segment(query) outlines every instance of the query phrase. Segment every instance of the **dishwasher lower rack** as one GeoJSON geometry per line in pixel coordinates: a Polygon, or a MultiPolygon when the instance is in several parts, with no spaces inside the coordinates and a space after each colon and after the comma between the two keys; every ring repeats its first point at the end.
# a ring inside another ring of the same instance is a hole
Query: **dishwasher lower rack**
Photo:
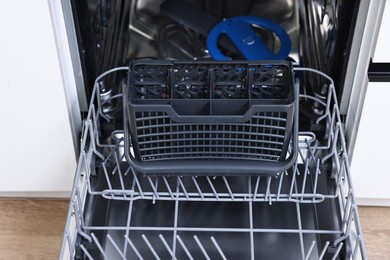
{"type": "MultiPolygon", "coordinates": [[[[310,100],[322,107],[316,121],[327,126],[325,138],[317,138],[313,132],[299,132],[298,158],[291,168],[274,176],[141,176],[131,169],[124,156],[123,129],[116,127],[110,138],[103,140],[98,136],[108,119],[103,112],[104,101],[100,99],[99,89],[95,88],[94,97],[84,129],[81,153],[75,179],[60,257],[62,259],[287,259],[365,259],[364,244],[351,182],[348,158],[334,87],[331,83],[326,101],[305,95],[299,96],[302,102],[310,100]]],[[[120,100],[120,94],[113,97],[120,100]]]]}

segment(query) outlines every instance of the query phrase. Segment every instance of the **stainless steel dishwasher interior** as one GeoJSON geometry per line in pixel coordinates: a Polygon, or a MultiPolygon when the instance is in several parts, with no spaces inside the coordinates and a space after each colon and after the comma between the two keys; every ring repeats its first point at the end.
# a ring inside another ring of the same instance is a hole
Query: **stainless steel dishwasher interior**
{"type": "MultiPolygon", "coordinates": [[[[141,58],[154,59],[178,59],[182,60],[201,59],[211,59],[205,46],[207,28],[194,30],[188,25],[195,24],[193,28],[198,28],[204,24],[197,22],[210,17],[215,22],[221,21],[225,18],[244,15],[264,18],[280,25],[288,34],[292,43],[289,59],[295,61],[301,66],[315,68],[333,77],[338,88],[342,88],[344,67],[349,54],[347,50],[348,46],[350,27],[353,22],[353,13],[358,3],[349,1],[299,0],[279,0],[275,1],[251,0],[236,1],[232,0],[203,1],[195,0],[175,1],[188,6],[190,10],[196,10],[208,17],[192,17],[186,14],[182,14],[179,20],[175,18],[175,11],[162,11],[167,0],[99,1],[92,0],[78,2],[74,0],[76,30],[80,39],[81,58],[83,62],[87,96],[91,96],[93,81],[97,76],[111,68],[128,64],[133,59],[141,58]],[[182,18],[188,16],[188,20],[182,18]]],[[[313,75],[303,81],[305,91],[313,93],[317,96],[324,97],[327,86],[325,82],[321,82],[321,77],[313,75]]],[[[259,28],[254,28],[265,43],[271,50],[277,51],[280,46],[277,38],[270,31],[259,28]]],[[[116,87],[114,83],[110,86],[102,86],[103,94],[110,95],[117,93],[116,87]]],[[[238,59],[242,58],[232,47],[225,52],[238,59]]],[[[337,93],[343,91],[339,89],[337,93]]]]}
{"type": "MultiPolygon", "coordinates": [[[[129,52],[131,56],[136,57],[152,56],[154,55],[161,58],[163,51],[159,53],[157,45],[162,36],[161,31],[166,25],[168,19],[161,14],[159,6],[165,1],[148,1],[134,1],[130,10],[130,23],[129,28],[131,37],[136,37],[140,41],[129,45],[129,52]],[[148,48],[144,49],[146,43],[148,48]]],[[[231,17],[239,15],[247,15],[261,17],[272,21],[282,26],[288,33],[293,43],[291,56],[298,58],[298,47],[299,31],[297,6],[293,1],[287,0],[272,1],[274,2],[254,1],[242,1],[238,2],[230,1],[224,6],[225,10],[222,17],[231,17]]],[[[211,3],[208,11],[218,19],[222,19],[221,7],[211,3]]],[[[273,37],[266,37],[266,44],[276,49],[278,48],[273,37]]],[[[200,1],[190,1],[189,5],[201,9],[202,5],[200,1]]],[[[199,45],[204,45],[201,38],[197,40],[202,43],[199,45]]],[[[175,39],[171,39],[171,43],[174,44],[175,39]]],[[[204,57],[194,57],[197,58],[207,58],[206,54],[204,57]]],[[[187,59],[193,58],[188,55],[187,59]]],[[[172,57],[164,57],[167,58],[174,58],[172,57]]]]}

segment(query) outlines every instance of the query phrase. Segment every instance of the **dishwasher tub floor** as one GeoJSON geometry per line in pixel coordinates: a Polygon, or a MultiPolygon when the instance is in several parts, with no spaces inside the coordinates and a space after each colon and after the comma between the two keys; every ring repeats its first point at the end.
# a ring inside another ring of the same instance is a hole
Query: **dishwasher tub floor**
{"type": "Polygon", "coordinates": [[[94,224],[90,233],[94,233],[95,239],[89,248],[88,242],[84,240],[94,258],[99,258],[104,255],[95,244],[100,244],[106,254],[112,259],[121,259],[123,255],[128,259],[138,259],[140,254],[144,259],[155,259],[154,250],[160,259],[172,259],[172,251],[177,259],[193,258],[228,259],[251,259],[251,254],[260,259],[300,259],[310,255],[309,259],[318,259],[325,249],[324,259],[331,259],[335,253],[342,255],[346,253],[347,247],[342,247],[342,243],[336,246],[327,244],[327,241],[334,241],[342,235],[340,229],[341,221],[337,205],[328,200],[317,204],[293,202],[274,202],[230,201],[201,201],[137,200],[131,201],[107,200],[99,196],[91,199],[91,203],[95,203],[100,206],[105,205],[108,215],[98,214],[92,214],[90,221],[94,224]]]}

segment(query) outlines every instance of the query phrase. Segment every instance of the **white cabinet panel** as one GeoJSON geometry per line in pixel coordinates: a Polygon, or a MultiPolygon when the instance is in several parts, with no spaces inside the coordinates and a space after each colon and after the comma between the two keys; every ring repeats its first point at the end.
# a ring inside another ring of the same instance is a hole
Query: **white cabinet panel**
{"type": "Polygon", "coordinates": [[[50,15],[48,1],[26,1],[3,1],[0,10],[0,86],[1,90],[0,115],[0,135],[2,140],[0,151],[0,195],[12,194],[16,195],[28,192],[70,192],[72,185],[76,163],[74,144],[63,82],[50,15]]]}
{"type": "Polygon", "coordinates": [[[355,147],[351,166],[352,173],[352,177],[358,202],[362,204],[367,204],[390,205],[390,108],[389,104],[390,90],[390,83],[369,83],[366,94],[364,106],[355,147]]]}
{"type": "Polygon", "coordinates": [[[385,8],[383,14],[381,25],[377,41],[375,52],[373,59],[374,62],[390,62],[390,48],[389,50],[390,42],[390,5],[389,1],[386,1],[385,8]]]}

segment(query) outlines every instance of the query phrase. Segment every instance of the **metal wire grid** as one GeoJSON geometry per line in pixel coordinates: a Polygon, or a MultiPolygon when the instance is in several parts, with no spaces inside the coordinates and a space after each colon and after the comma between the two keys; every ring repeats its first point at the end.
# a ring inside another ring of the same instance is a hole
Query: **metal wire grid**
{"type": "MultiPolygon", "coordinates": [[[[329,127],[329,138],[327,144],[318,144],[313,133],[300,133],[299,157],[291,170],[281,173],[276,177],[240,177],[241,181],[247,184],[235,186],[236,181],[235,177],[140,177],[124,164],[122,132],[117,130],[113,134],[114,144],[106,144],[99,141],[96,130],[102,114],[92,106],[85,125],[80,160],[78,164],[60,258],[72,259],[75,253],[77,237],[82,237],[96,246],[95,250],[99,251],[104,258],[113,259],[107,255],[110,250],[113,258],[124,259],[133,256],[137,258],[166,258],[179,259],[183,256],[193,259],[203,256],[209,259],[218,256],[223,259],[231,258],[229,249],[221,236],[230,236],[243,233],[247,239],[249,258],[254,259],[259,246],[259,234],[278,234],[284,236],[292,235],[298,237],[296,248],[300,253],[302,259],[318,259],[327,258],[336,259],[342,251],[343,245],[348,244],[350,249],[350,259],[365,259],[364,245],[350,177],[348,158],[333,84],[330,84],[327,102],[317,101],[325,106],[323,115],[317,121],[327,120],[329,127]],[[209,227],[177,226],[181,204],[197,202],[234,202],[247,205],[249,224],[244,227],[209,227]],[[103,197],[108,200],[126,203],[127,219],[122,225],[112,226],[107,225],[99,226],[88,225],[84,218],[85,202],[87,196],[103,197]],[[285,202],[289,205],[295,205],[297,226],[284,228],[259,227],[254,224],[253,208],[259,205],[277,204],[285,202]],[[133,205],[139,201],[147,201],[151,203],[172,202],[173,222],[171,226],[138,226],[132,224],[133,205]],[[306,227],[301,217],[303,205],[319,205],[325,201],[334,201],[339,207],[340,226],[329,228],[306,227]],[[105,189],[98,190],[90,183],[96,174],[104,174],[107,184],[105,189]],[[330,241],[320,243],[316,236],[333,235],[330,241]],[[325,169],[321,166],[331,159],[333,169],[325,169]],[[97,163],[101,165],[101,172],[96,172],[93,166],[97,163]],[[95,234],[102,231],[106,232],[103,240],[95,234]],[[112,176],[116,176],[116,181],[112,182],[112,176]],[[102,150],[109,151],[104,154],[102,150]]],[[[88,248],[82,244],[78,247],[88,259],[94,259],[88,248]]],[[[312,97],[301,95],[304,99],[314,99],[312,97]]]]}
{"type": "Polygon", "coordinates": [[[299,158],[292,169],[281,173],[276,177],[257,176],[253,177],[218,176],[184,176],[178,177],[174,176],[144,177],[137,174],[124,159],[122,133],[118,131],[114,133],[117,142],[104,159],[98,156],[94,163],[100,167],[99,173],[88,168],[84,169],[86,175],[88,190],[91,195],[98,195],[113,200],[135,200],[139,199],[158,200],[208,201],[263,201],[271,203],[285,201],[305,203],[319,203],[326,199],[333,199],[339,196],[338,187],[342,181],[343,174],[336,174],[335,178],[329,179],[329,174],[322,172],[321,161],[318,157],[318,151],[329,150],[328,146],[323,147],[315,146],[315,137],[310,133],[305,133],[304,138],[300,143],[299,158]],[[89,180],[97,174],[105,175],[105,184],[98,187],[93,186],[89,180]],[[325,192],[321,187],[327,187],[325,192]]]}

